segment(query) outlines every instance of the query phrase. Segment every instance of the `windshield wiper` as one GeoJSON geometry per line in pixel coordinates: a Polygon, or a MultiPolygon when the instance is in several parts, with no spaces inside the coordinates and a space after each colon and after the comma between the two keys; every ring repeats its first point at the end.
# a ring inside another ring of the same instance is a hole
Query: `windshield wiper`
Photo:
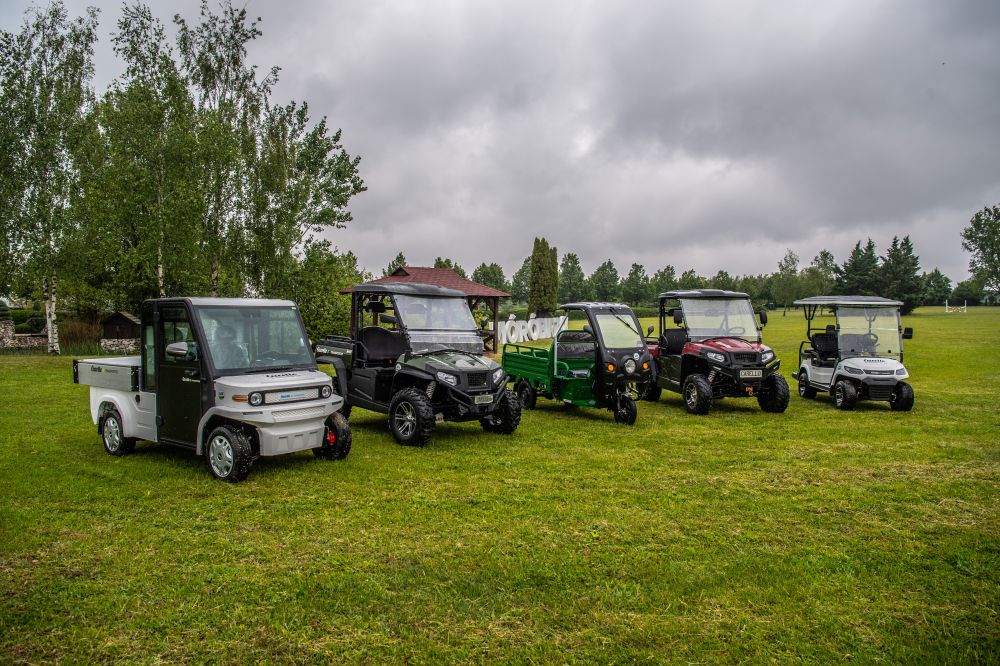
{"type": "Polygon", "coordinates": [[[294,366],[271,366],[267,367],[260,367],[251,369],[245,374],[254,374],[272,372],[282,372],[292,370],[294,369],[294,366]]]}

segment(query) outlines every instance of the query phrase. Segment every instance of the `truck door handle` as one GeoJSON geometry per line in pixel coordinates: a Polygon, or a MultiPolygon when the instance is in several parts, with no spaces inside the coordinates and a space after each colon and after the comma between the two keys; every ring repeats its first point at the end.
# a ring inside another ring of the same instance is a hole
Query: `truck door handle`
{"type": "Polygon", "coordinates": [[[199,382],[199,374],[198,370],[193,369],[185,370],[182,379],[183,382],[190,382],[195,383],[199,382]]]}
{"type": "Polygon", "coordinates": [[[181,381],[183,382],[194,383],[199,383],[200,380],[196,378],[190,377],[185,377],[182,377],[181,381]]]}

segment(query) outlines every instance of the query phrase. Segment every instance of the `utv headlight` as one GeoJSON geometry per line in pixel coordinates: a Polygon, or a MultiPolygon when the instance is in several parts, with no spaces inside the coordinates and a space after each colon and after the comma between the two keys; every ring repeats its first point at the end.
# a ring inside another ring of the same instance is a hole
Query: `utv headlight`
{"type": "Polygon", "coordinates": [[[505,372],[502,368],[497,368],[493,373],[493,383],[496,384],[500,382],[504,378],[505,372]]]}
{"type": "Polygon", "coordinates": [[[626,373],[631,374],[635,372],[636,368],[636,363],[633,359],[629,358],[624,362],[623,367],[626,373]]]}
{"type": "Polygon", "coordinates": [[[248,399],[249,404],[254,407],[259,406],[263,403],[264,397],[262,393],[258,392],[254,392],[249,394],[248,399]]]}
{"type": "Polygon", "coordinates": [[[762,353],[761,358],[761,363],[767,363],[775,357],[774,351],[766,351],[762,353]]]}
{"type": "Polygon", "coordinates": [[[332,388],[328,385],[323,385],[320,390],[320,394],[322,398],[330,398],[332,394],[332,388]]]}
{"type": "Polygon", "coordinates": [[[849,373],[859,375],[865,374],[864,370],[862,369],[849,366],[844,366],[844,369],[849,373]]]}
{"type": "Polygon", "coordinates": [[[441,371],[437,371],[436,376],[437,380],[445,383],[451,386],[456,386],[458,382],[458,378],[455,375],[441,371]]]}
{"type": "Polygon", "coordinates": [[[725,355],[719,353],[713,352],[707,352],[706,355],[708,359],[714,361],[718,363],[725,363],[726,359],[725,355]]]}

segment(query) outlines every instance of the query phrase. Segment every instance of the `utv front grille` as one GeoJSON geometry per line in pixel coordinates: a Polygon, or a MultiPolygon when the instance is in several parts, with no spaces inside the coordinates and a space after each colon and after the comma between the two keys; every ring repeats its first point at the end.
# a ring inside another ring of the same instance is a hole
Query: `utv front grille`
{"type": "Polygon", "coordinates": [[[893,370],[876,370],[866,369],[865,372],[870,375],[877,375],[886,376],[895,374],[893,370]]]}
{"type": "Polygon", "coordinates": [[[467,374],[469,388],[482,388],[488,386],[488,383],[490,374],[487,370],[486,372],[471,372],[467,374]]]}
{"type": "Polygon", "coordinates": [[[310,400],[315,400],[320,397],[319,393],[320,389],[316,387],[311,388],[278,390],[265,392],[264,397],[264,404],[270,405],[310,400]]]}
{"type": "Polygon", "coordinates": [[[892,397],[893,387],[887,386],[868,386],[868,392],[869,398],[873,400],[888,400],[892,397]]]}
{"type": "Polygon", "coordinates": [[[734,360],[739,363],[746,364],[753,364],[758,362],[758,354],[755,352],[735,352],[733,355],[734,360]]]}

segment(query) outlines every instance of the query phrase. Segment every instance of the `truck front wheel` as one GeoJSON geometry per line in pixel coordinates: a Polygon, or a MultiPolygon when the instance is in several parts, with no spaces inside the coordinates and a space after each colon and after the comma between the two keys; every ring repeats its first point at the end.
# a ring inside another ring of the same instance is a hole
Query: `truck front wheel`
{"type": "Polygon", "coordinates": [[[690,374],[684,382],[682,392],[686,409],[693,414],[704,415],[710,411],[712,403],[712,390],[711,385],[706,376],[702,374],[690,374]]]}
{"type": "Polygon", "coordinates": [[[785,411],[789,404],[789,388],[787,382],[783,376],[776,373],[765,380],[758,398],[759,405],[763,411],[773,413],[781,413],[785,411]]]}
{"type": "Polygon", "coordinates": [[[637,406],[635,401],[631,396],[625,395],[619,396],[618,406],[613,410],[615,421],[622,424],[633,425],[637,418],[637,406]]]}
{"type": "Polygon", "coordinates": [[[209,435],[205,448],[205,457],[207,466],[210,472],[215,478],[229,482],[237,482],[246,478],[254,459],[251,445],[249,439],[241,432],[229,426],[221,426],[214,429],[209,435]]]}
{"type": "Polygon", "coordinates": [[[425,393],[413,388],[408,388],[400,391],[393,397],[389,407],[388,418],[390,429],[397,442],[404,445],[417,446],[422,446],[430,440],[435,424],[435,418],[432,403],[425,393]]]}
{"type": "Polygon", "coordinates": [[[858,397],[857,390],[853,383],[847,380],[840,380],[836,382],[833,391],[834,402],[837,408],[843,410],[850,410],[854,408],[857,402],[858,397]]]}
{"type": "Polygon", "coordinates": [[[347,457],[350,451],[352,442],[352,435],[350,427],[345,417],[340,413],[334,412],[326,421],[322,445],[312,449],[314,456],[328,460],[341,460],[347,457]]]}
{"type": "Polygon", "coordinates": [[[494,411],[490,415],[480,419],[481,425],[485,431],[500,434],[512,434],[517,428],[520,423],[522,403],[520,398],[510,390],[506,389],[501,393],[494,411]]]}
{"type": "Polygon", "coordinates": [[[134,449],[136,441],[134,438],[128,438],[124,436],[124,422],[117,409],[112,408],[103,416],[101,427],[102,438],[105,450],[110,455],[118,457],[131,453],[134,449]]]}

